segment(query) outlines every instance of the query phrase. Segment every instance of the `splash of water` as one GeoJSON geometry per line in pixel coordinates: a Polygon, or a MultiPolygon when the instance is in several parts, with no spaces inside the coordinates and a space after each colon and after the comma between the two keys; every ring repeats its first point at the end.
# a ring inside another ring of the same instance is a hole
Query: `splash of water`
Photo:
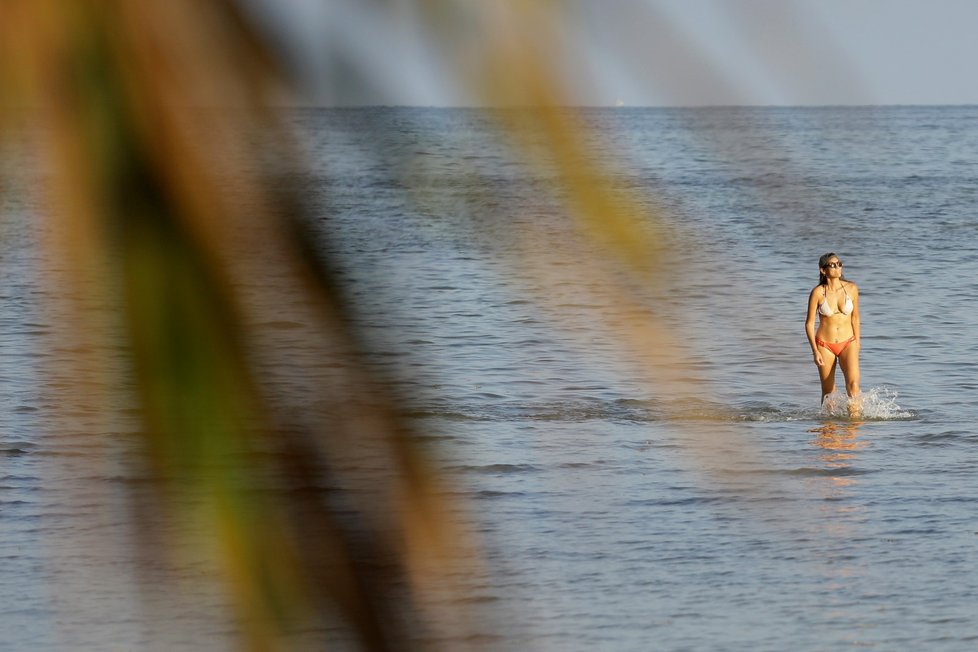
{"type": "MultiPolygon", "coordinates": [[[[885,386],[872,388],[862,393],[859,398],[857,405],[861,407],[860,419],[881,420],[908,419],[915,417],[913,412],[900,407],[896,401],[898,392],[885,386]]],[[[822,405],[821,415],[837,418],[850,418],[857,415],[850,413],[850,400],[844,392],[836,391],[826,397],[822,405]]]]}

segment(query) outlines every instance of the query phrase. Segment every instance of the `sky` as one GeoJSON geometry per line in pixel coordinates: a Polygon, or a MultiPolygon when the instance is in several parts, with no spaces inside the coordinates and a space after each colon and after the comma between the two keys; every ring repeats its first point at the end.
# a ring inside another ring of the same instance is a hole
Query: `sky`
{"type": "Polygon", "coordinates": [[[488,32],[486,17],[502,7],[550,6],[557,9],[547,20],[547,32],[565,46],[558,56],[550,46],[540,55],[551,62],[564,85],[566,104],[648,106],[758,105],[978,104],[978,81],[973,70],[978,59],[978,0],[549,0],[385,0],[240,0],[287,51],[306,89],[304,103],[328,105],[374,105],[467,106],[486,103],[467,92],[476,81],[459,72],[456,61],[488,32]],[[430,6],[454,7],[451,20],[434,30],[430,6]]]}

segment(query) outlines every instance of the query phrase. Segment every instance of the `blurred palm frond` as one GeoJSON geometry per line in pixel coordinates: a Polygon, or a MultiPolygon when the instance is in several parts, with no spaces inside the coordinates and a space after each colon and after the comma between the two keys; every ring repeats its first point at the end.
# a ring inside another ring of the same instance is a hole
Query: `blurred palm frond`
{"type": "Polygon", "coordinates": [[[63,274],[51,280],[54,295],[73,302],[72,335],[86,341],[78,368],[104,376],[106,352],[114,349],[112,315],[117,314],[132,370],[112,382],[115,392],[129,393],[132,380],[142,421],[143,475],[153,480],[156,491],[136,494],[139,528],[147,551],[171,549],[170,531],[182,531],[207,548],[228,582],[249,649],[280,649],[291,634],[327,619],[366,649],[405,649],[421,641],[430,621],[425,591],[444,578],[467,545],[447,515],[452,511],[398,411],[358,362],[358,340],[348,326],[345,303],[326,265],[309,245],[302,204],[287,181],[296,164],[286,133],[268,107],[283,85],[271,55],[233,2],[49,2],[5,4],[3,26],[8,52],[3,70],[5,88],[19,91],[13,106],[33,112],[32,128],[43,141],[43,169],[49,172],[46,256],[63,262],[63,274]],[[287,319],[302,326],[303,351],[284,346],[273,322],[287,319]],[[326,363],[331,372],[312,374],[326,363]]]}
{"type": "MultiPolygon", "coordinates": [[[[66,336],[84,343],[77,367],[89,374],[75,391],[89,401],[98,401],[93,376],[111,378],[109,394],[134,395],[141,423],[137,438],[152,491],[135,491],[138,525],[147,552],[174,549],[173,531],[208,550],[231,594],[248,649],[291,648],[295,632],[312,630],[328,640],[339,628],[364,650],[409,649],[453,633],[464,638],[473,626],[462,613],[458,575],[481,572],[476,548],[396,402],[367,370],[342,285],[309,232],[309,219],[294,180],[300,168],[289,133],[272,107],[289,93],[277,52],[232,0],[203,3],[186,0],[42,0],[0,5],[0,88],[10,93],[0,126],[8,135],[31,118],[29,130],[40,141],[48,207],[43,218],[44,252],[62,272],[47,279],[52,295],[75,306],[66,336]],[[120,331],[130,367],[120,373],[107,362],[120,331]]],[[[577,261],[573,281],[604,293],[627,322],[625,349],[641,353],[648,381],[663,393],[681,383],[683,348],[646,299],[675,268],[668,248],[667,217],[655,202],[616,181],[616,170],[592,151],[598,134],[566,107],[574,87],[563,64],[574,46],[554,25],[563,3],[423,2],[412,5],[439,52],[458,65],[456,75],[480,103],[500,107],[493,115],[520,158],[553,182],[547,190],[559,198],[571,237],[589,254],[577,261]]],[[[519,264],[548,287],[549,263],[559,252],[524,252],[519,264]]],[[[395,13],[402,2],[379,2],[374,10],[395,13]]]]}

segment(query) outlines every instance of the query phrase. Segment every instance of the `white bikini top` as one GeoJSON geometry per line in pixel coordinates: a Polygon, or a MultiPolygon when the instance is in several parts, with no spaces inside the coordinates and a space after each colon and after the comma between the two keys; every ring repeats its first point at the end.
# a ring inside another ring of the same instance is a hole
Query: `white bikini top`
{"type": "MultiPolygon", "coordinates": [[[[822,316],[828,317],[837,313],[827,304],[827,286],[823,286],[823,299],[819,306],[818,311],[822,316]]],[[[846,315],[850,315],[854,309],[853,303],[851,298],[843,285],[843,289],[845,293],[845,300],[840,313],[846,315]]]]}

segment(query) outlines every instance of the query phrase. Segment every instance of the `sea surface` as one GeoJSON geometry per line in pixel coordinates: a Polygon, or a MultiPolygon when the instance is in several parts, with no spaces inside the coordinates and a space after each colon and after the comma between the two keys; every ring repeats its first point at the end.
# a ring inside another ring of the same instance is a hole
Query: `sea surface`
{"type": "MultiPolygon", "coordinates": [[[[479,110],[415,108],[299,109],[287,114],[305,149],[308,168],[297,180],[311,206],[319,247],[339,268],[373,367],[404,402],[481,542],[484,570],[469,580],[482,617],[475,645],[484,649],[660,651],[974,650],[978,642],[978,107],[567,109],[591,141],[611,186],[629,201],[663,246],[650,276],[636,280],[607,259],[589,238],[578,242],[565,197],[550,171],[526,163],[535,145],[502,133],[493,117],[479,110]],[[817,259],[831,250],[861,291],[863,419],[849,419],[842,396],[824,408],[803,325],[808,294],[818,281],[817,259]]],[[[8,198],[0,245],[0,650],[92,650],[169,649],[229,649],[234,639],[223,620],[220,596],[202,596],[196,605],[170,605],[166,623],[155,624],[129,567],[138,559],[128,523],[120,433],[56,430],[45,420],[53,378],[40,369],[67,354],[45,338],[57,316],[39,307],[45,298],[31,204],[8,198]]]]}

